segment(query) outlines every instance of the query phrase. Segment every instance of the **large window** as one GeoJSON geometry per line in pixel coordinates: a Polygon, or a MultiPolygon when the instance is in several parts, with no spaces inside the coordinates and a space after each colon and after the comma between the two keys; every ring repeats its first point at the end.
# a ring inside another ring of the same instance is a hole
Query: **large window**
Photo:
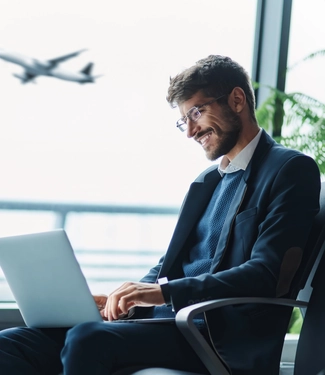
{"type": "MultiPolygon", "coordinates": [[[[19,1],[2,1],[0,11],[1,47],[41,60],[50,59],[86,48],[79,56],[62,63],[67,70],[80,71],[90,62],[94,62],[93,75],[101,75],[94,84],[77,84],[49,77],[37,77],[34,82],[23,84],[13,74],[22,74],[22,67],[0,60],[0,118],[2,129],[0,140],[1,177],[0,200],[102,204],[147,205],[172,206],[179,207],[191,181],[206,167],[210,165],[200,147],[176,129],[175,122],[179,116],[178,110],[170,109],[165,99],[170,77],[197,60],[210,54],[229,55],[251,72],[256,6],[256,0],[166,0],[162,1],[142,0],[111,1],[107,0],[45,2],[41,0],[19,1]]],[[[73,245],[81,250],[93,249],[94,253],[79,253],[94,292],[107,292],[111,286],[98,282],[87,266],[98,256],[96,263],[117,261],[118,255],[114,251],[109,259],[101,249],[135,251],[130,263],[139,258],[141,251],[155,250],[154,256],[144,253],[142,274],[165,252],[177,216],[111,216],[92,214],[74,214],[68,216],[66,228],[73,245]]],[[[55,213],[35,212],[1,211],[0,216],[0,236],[52,229],[55,225],[55,213]]],[[[13,299],[0,273],[0,299],[13,299]]],[[[117,279],[138,278],[139,274],[133,275],[120,271],[117,279]]],[[[120,261],[126,261],[126,254],[120,261]]]]}
{"type": "MultiPolygon", "coordinates": [[[[325,11],[325,2],[322,0],[314,0],[312,4],[302,0],[293,0],[292,11],[291,24],[290,41],[288,55],[288,66],[290,67],[299,62],[307,56],[313,53],[321,50],[325,50],[325,43],[324,38],[325,32],[323,18],[325,11]]],[[[287,72],[286,91],[291,92],[300,92],[313,97],[325,103],[325,93],[324,89],[325,77],[324,65],[325,61],[325,56],[323,57],[317,57],[300,63],[287,72]]]]}

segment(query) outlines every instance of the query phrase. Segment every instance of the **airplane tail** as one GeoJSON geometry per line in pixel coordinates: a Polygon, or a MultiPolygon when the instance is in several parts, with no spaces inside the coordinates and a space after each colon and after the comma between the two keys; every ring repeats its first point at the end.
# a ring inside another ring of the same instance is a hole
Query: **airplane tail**
{"type": "Polygon", "coordinates": [[[102,76],[103,75],[99,75],[93,76],[91,75],[92,69],[94,64],[91,62],[87,64],[80,72],[87,76],[87,77],[84,81],[78,82],[81,84],[90,83],[94,83],[96,79],[102,76]]]}
{"type": "Polygon", "coordinates": [[[87,64],[80,72],[86,75],[91,76],[91,72],[93,67],[93,63],[91,62],[87,64]]]}

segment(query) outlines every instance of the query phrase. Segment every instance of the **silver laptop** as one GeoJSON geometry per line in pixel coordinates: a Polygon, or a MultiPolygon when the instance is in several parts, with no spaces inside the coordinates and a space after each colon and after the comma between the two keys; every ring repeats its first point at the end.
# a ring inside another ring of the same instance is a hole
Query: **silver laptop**
{"type": "Polygon", "coordinates": [[[53,231],[0,238],[0,264],[25,322],[27,326],[38,327],[71,327],[82,322],[97,321],[103,321],[98,310],[65,231],[62,229],[53,231]]]}

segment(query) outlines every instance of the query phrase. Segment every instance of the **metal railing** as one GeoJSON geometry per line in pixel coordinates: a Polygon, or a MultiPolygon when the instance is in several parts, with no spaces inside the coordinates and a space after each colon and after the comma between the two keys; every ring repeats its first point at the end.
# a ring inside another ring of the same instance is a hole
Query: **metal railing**
{"type": "Polygon", "coordinates": [[[57,217],[56,227],[65,228],[66,219],[68,214],[73,212],[76,213],[94,213],[117,214],[126,214],[149,215],[178,215],[179,207],[152,206],[134,205],[103,205],[99,204],[63,203],[36,202],[18,201],[8,201],[0,200],[0,210],[37,211],[47,211],[56,213],[57,217]]]}
{"type": "MultiPolygon", "coordinates": [[[[97,248],[89,246],[89,240],[87,246],[81,245],[75,248],[75,254],[90,285],[94,285],[99,284],[101,288],[108,287],[113,288],[121,282],[127,280],[139,280],[151,267],[155,265],[165,249],[162,245],[155,248],[148,248],[148,246],[143,248],[138,243],[136,248],[115,248],[111,246],[97,248]]],[[[3,220],[8,212],[25,213],[49,213],[54,214],[54,221],[53,228],[48,229],[62,228],[71,227],[71,217],[75,218],[82,214],[100,214],[107,215],[114,218],[119,218],[119,222],[125,218],[132,216],[141,221],[145,217],[143,226],[145,226],[154,218],[159,220],[170,216],[175,223],[179,212],[179,207],[131,205],[93,204],[45,202],[11,201],[6,201],[2,200],[0,203],[0,212],[3,220]]],[[[0,300],[8,299],[8,288],[5,281],[4,275],[0,271],[0,300]]],[[[142,227],[145,234],[149,231],[142,227]]],[[[126,228],[126,236],[129,232],[126,228]]]]}

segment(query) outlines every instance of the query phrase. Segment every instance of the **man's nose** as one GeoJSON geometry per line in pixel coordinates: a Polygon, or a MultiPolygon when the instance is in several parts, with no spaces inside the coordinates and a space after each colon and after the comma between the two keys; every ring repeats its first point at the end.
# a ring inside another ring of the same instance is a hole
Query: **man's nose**
{"type": "Polygon", "coordinates": [[[199,126],[197,121],[194,121],[188,118],[187,121],[187,137],[190,138],[194,137],[198,131],[200,127],[199,126]]]}

